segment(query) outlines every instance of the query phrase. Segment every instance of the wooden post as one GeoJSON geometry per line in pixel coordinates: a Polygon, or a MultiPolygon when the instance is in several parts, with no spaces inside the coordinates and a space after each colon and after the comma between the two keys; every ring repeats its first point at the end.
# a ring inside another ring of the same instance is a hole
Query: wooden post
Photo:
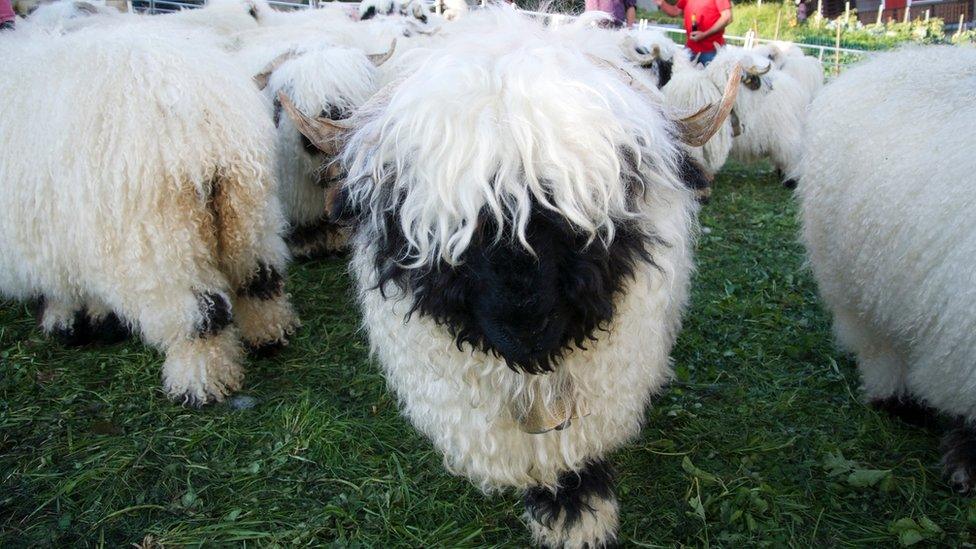
{"type": "Polygon", "coordinates": [[[961,33],[963,32],[964,26],[965,13],[961,13],[959,19],[959,24],[956,33],[957,36],[962,34],[961,33]]]}
{"type": "Polygon", "coordinates": [[[823,16],[823,11],[822,4],[823,0],[818,0],[817,11],[818,17],[822,18],[823,16]]]}
{"type": "Polygon", "coordinates": [[[841,36],[842,26],[838,24],[836,27],[835,52],[835,76],[840,74],[840,54],[841,36]]]}
{"type": "Polygon", "coordinates": [[[928,9],[926,9],[925,13],[924,22],[927,23],[929,22],[930,16],[930,10],[928,9]]]}
{"type": "Polygon", "coordinates": [[[849,24],[850,14],[850,2],[848,1],[846,2],[845,3],[845,26],[849,24]]]}
{"type": "Polygon", "coordinates": [[[879,5],[876,24],[877,26],[881,26],[882,22],[882,18],[884,9],[884,2],[881,2],[879,5]]]}
{"type": "Polygon", "coordinates": [[[910,21],[910,15],[911,7],[909,3],[905,8],[904,23],[909,23],[910,21]]]}
{"type": "Polygon", "coordinates": [[[762,2],[762,0],[757,0],[757,8],[761,8],[762,2]]]}
{"type": "Polygon", "coordinates": [[[774,40],[778,40],[780,31],[781,20],[782,12],[782,8],[780,8],[777,13],[776,24],[774,34],[774,40]]]}

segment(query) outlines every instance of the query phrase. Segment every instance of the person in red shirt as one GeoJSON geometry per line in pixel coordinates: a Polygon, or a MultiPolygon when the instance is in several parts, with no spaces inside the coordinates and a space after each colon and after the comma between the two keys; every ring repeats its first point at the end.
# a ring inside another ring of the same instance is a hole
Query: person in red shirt
{"type": "Polygon", "coordinates": [[[675,5],[670,4],[664,0],[655,0],[656,4],[667,14],[674,17],[684,14],[684,26],[688,37],[686,47],[691,53],[693,58],[706,65],[714,59],[717,45],[724,45],[724,29],[733,20],[731,0],[678,0],[675,5]]]}
{"type": "Polygon", "coordinates": [[[15,20],[15,14],[10,0],[0,0],[0,31],[5,30],[11,30],[14,28],[15,20]]]}

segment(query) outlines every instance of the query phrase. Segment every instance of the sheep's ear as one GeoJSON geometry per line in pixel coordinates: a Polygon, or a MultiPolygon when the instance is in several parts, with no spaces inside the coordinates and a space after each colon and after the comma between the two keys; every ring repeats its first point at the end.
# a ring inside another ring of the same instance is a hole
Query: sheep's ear
{"type": "Polygon", "coordinates": [[[279,55],[275,58],[260,72],[252,77],[252,79],[260,91],[267,87],[271,74],[287,61],[297,57],[297,52],[290,50],[279,55]]]}
{"type": "Polygon", "coordinates": [[[279,91],[277,97],[284,110],[300,132],[317,148],[324,153],[331,156],[337,154],[339,147],[339,136],[353,127],[347,123],[333,120],[326,117],[320,116],[313,118],[307,116],[298,109],[293,102],[283,91],[279,91]]]}
{"type": "Polygon", "coordinates": [[[742,71],[741,66],[736,65],[733,70],[724,90],[722,100],[717,105],[711,104],[691,115],[675,121],[678,131],[678,136],[681,141],[690,146],[697,147],[703,146],[718,130],[728,117],[734,105],[738,90],[742,71]]]}
{"type": "Polygon", "coordinates": [[[389,60],[393,56],[396,46],[397,41],[395,37],[391,43],[389,48],[387,52],[380,54],[371,54],[367,55],[370,61],[377,67],[381,66],[385,62],[389,60]]]}

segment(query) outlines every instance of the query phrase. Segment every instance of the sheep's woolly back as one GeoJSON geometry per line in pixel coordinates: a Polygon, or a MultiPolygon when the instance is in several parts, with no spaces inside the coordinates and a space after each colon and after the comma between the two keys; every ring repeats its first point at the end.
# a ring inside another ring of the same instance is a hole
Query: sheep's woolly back
{"type": "MultiPolygon", "coordinates": [[[[653,187],[681,188],[675,172],[678,154],[660,104],[636,93],[615,74],[589,60],[588,38],[606,44],[598,29],[550,30],[510,9],[484,9],[454,24],[454,33],[430,48],[413,50],[399,83],[378,93],[384,100],[372,101],[356,120],[360,128],[351,136],[343,158],[349,173],[347,187],[351,200],[372,212],[373,230],[383,230],[382,214],[397,209],[400,226],[410,245],[409,257],[403,259],[417,265],[434,263],[440,258],[454,264],[470,243],[482,212],[493,216],[499,228],[509,226],[523,244],[533,200],[553,210],[593,238],[613,239],[615,221],[631,218],[635,213],[624,180],[631,168],[621,159],[629,153],[639,164],[642,178],[651,189],[637,189],[632,192],[653,192],[653,187]]],[[[613,62],[623,64],[618,47],[613,62]]]]}
{"type": "Polygon", "coordinates": [[[41,4],[26,20],[25,25],[32,29],[46,29],[60,31],[72,31],[89,25],[101,23],[108,19],[113,21],[122,18],[122,14],[116,9],[107,6],[102,2],[94,1],[58,0],[60,1],[41,4]]]}
{"type": "Polygon", "coordinates": [[[271,10],[269,6],[259,0],[210,0],[201,8],[185,9],[175,12],[158,16],[166,22],[208,29],[220,35],[229,35],[244,30],[258,27],[260,15],[271,10]]]}
{"type": "Polygon", "coordinates": [[[807,146],[800,168],[798,192],[803,220],[803,236],[822,295],[834,314],[835,328],[842,344],[857,351],[868,397],[884,397],[906,390],[943,411],[976,419],[976,251],[976,231],[972,230],[976,199],[972,185],[976,164],[976,144],[971,129],[976,126],[976,50],[952,47],[917,47],[884,54],[850,69],[826,87],[813,103],[805,137],[807,146]]]}
{"type": "MultiPolygon", "coordinates": [[[[3,266],[0,287],[16,297],[30,297],[40,278],[47,281],[39,286],[63,286],[65,276],[82,278],[96,272],[106,260],[90,258],[83,252],[97,246],[126,266],[125,253],[139,253],[141,243],[152,242],[159,227],[173,227],[172,210],[161,205],[187,200],[184,206],[207,200],[215,179],[248,181],[255,198],[263,201],[273,189],[271,162],[272,126],[263,101],[247,75],[242,74],[206,40],[195,41],[190,34],[174,37],[149,25],[137,24],[80,30],[63,36],[4,41],[1,59],[0,146],[5,154],[0,166],[0,202],[5,212],[46,211],[40,219],[25,221],[18,215],[0,215],[0,245],[5,259],[35,257],[39,249],[57,253],[45,272],[30,272],[37,266],[23,259],[3,266]],[[46,224],[43,232],[33,228],[37,222],[46,224]],[[58,212],[72,212],[70,219],[58,212]]],[[[187,264],[176,245],[150,250],[160,277],[171,276],[173,266],[187,264]]]]}

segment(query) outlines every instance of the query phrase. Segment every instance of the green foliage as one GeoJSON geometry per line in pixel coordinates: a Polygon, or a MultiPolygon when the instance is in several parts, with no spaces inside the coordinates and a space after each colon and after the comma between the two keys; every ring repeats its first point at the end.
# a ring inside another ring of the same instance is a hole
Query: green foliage
{"type": "MultiPolygon", "coordinates": [[[[515,494],[485,496],[464,480],[446,472],[436,451],[399,414],[377,366],[369,361],[344,259],[294,265],[288,283],[305,325],[277,358],[248,360],[244,394],[258,399],[254,408],[238,410],[226,404],[190,411],[166,401],[159,384],[160,355],[134,340],[110,347],[64,349],[40,335],[26,304],[0,302],[0,546],[123,547],[150,540],[170,546],[478,547],[526,546],[529,542],[515,494]]],[[[829,318],[821,308],[797,238],[797,206],[767,167],[731,165],[718,176],[712,203],[702,209],[695,281],[683,331],[674,350],[675,381],[652,401],[642,435],[615,455],[623,545],[719,547],[891,546],[901,542],[963,547],[976,541],[976,504],[951,492],[939,478],[938,436],[880,415],[861,402],[855,365],[832,347],[829,318]]]]}
{"type": "MultiPolygon", "coordinates": [[[[842,15],[833,20],[822,18],[816,13],[815,3],[811,3],[811,15],[803,24],[797,21],[795,4],[793,2],[735,3],[733,21],[726,30],[728,35],[743,36],[750,30],[757,30],[759,37],[765,39],[777,39],[813,45],[835,46],[837,26],[841,26],[841,47],[852,49],[867,50],[889,49],[903,43],[917,43],[976,42],[976,32],[970,31],[958,39],[945,35],[943,19],[931,18],[927,22],[919,17],[907,23],[897,22],[864,25],[859,22],[856,10],[851,10],[849,18],[842,15]]],[[[661,12],[640,12],[638,16],[648,18],[659,23],[682,25],[681,19],[668,17],[661,12]]]]}

